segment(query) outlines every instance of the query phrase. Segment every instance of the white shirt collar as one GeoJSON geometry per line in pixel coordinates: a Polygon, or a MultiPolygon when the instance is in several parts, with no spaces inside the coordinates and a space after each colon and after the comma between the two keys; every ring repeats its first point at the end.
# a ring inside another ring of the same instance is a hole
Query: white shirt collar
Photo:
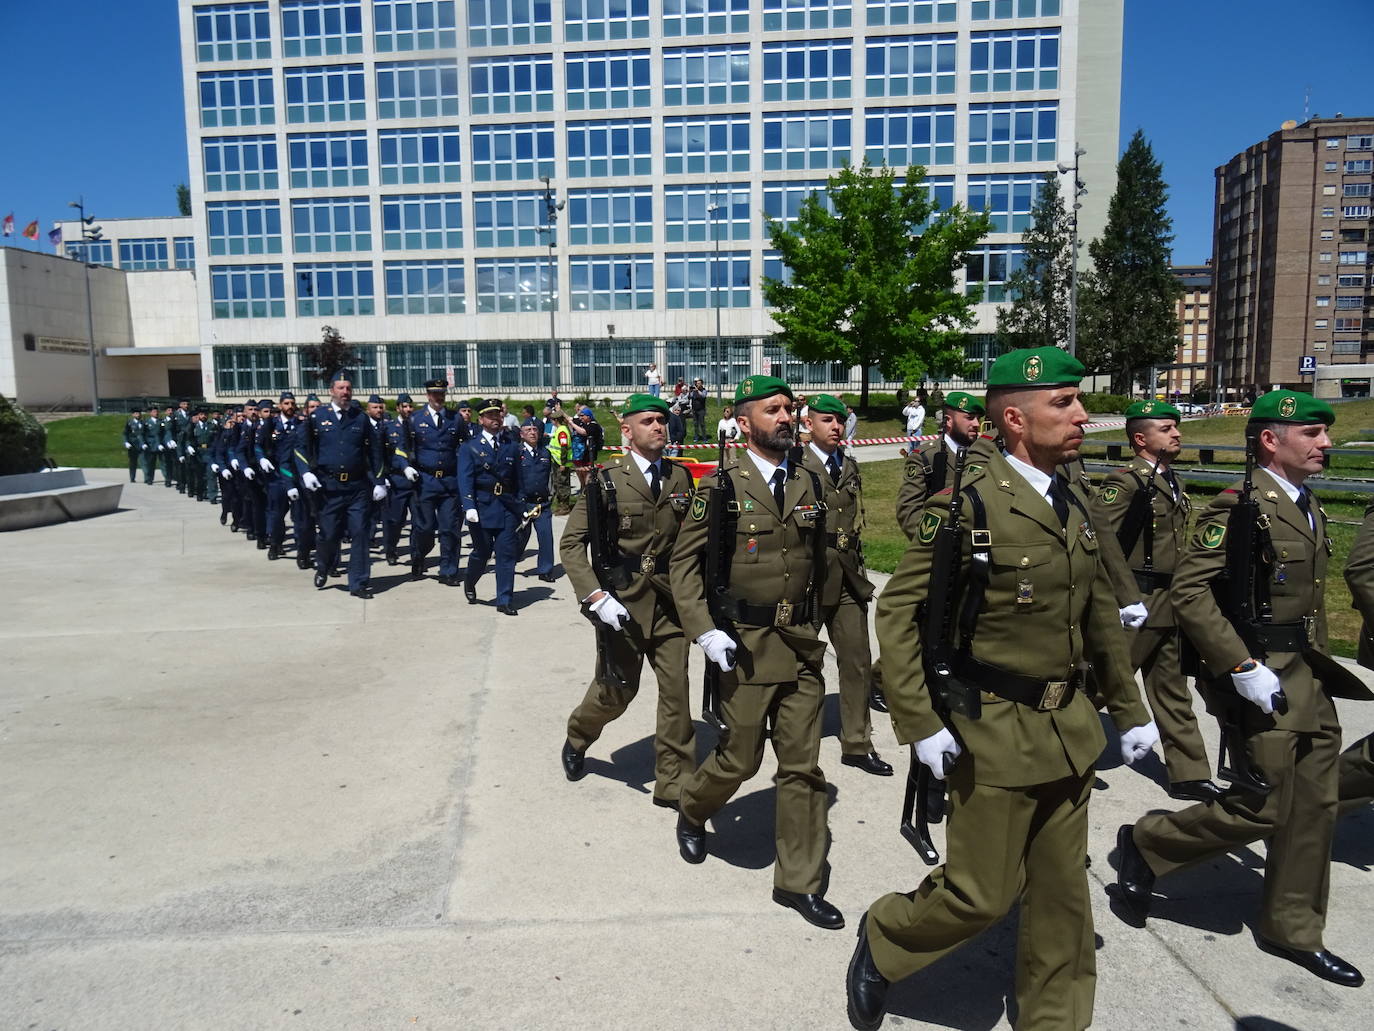
{"type": "Polygon", "coordinates": [[[745,448],[746,452],[752,460],[759,472],[764,478],[766,482],[771,483],[774,475],[779,468],[786,471],[788,467],[786,459],[780,464],[774,464],[751,449],[745,448]]]}
{"type": "Polygon", "coordinates": [[[342,414],[343,410],[336,401],[330,401],[330,406],[337,417],[342,414]]]}
{"type": "Polygon", "coordinates": [[[1042,471],[1004,451],[1003,455],[1011,467],[1039,494],[1047,498],[1049,487],[1053,478],[1042,471]]]}
{"type": "MultiPolygon", "coordinates": [[[[820,460],[822,464],[828,467],[832,456],[827,454],[812,441],[808,445],[820,460]]],[[[840,454],[838,448],[833,457],[838,457],[843,466],[843,458],[840,454]]]]}
{"type": "Polygon", "coordinates": [[[943,438],[947,447],[951,453],[956,454],[960,447],[964,446],[955,441],[947,432],[943,438]]]}
{"type": "Polygon", "coordinates": [[[1275,480],[1287,496],[1296,504],[1298,498],[1300,494],[1300,488],[1287,480],[1271,468],[1260,466],[1262,470],[1275,480]]]}
{"type": "MultiPolygon", "coordinates": [[[[648,459],[632,450],[628,452],[633,459],[640,472],[648,479],[650,466],[654,464],[648,459]]],[[[663,471],[661,458],[658,464],[660,469],[660,476],[663,471]]]]}
{"type": "Polygon", "coordinates": [[[488,445],[494,447],[495,443],[495,436],[484,428],[481,431],[482,438],[488,445]]]}

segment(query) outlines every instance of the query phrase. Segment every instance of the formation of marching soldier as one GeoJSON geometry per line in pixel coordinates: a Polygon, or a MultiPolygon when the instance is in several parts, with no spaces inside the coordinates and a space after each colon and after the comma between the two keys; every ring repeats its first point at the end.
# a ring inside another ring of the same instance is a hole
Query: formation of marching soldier
{"type": "MultiPolygon", "coordinates": [[[[1132,404],[1124,427],[1136,458],[1095,488],[1078,459],[1088,418],[1078,394],[1084,366],[1056,347],[1010,351],[992,363],[986,399],[955,391],[942,398],[940,435],[909,453],[896,507],[910,546],[875,605],[880,661],[870,671],[867,612],[875,593],[863,561],[864,502],[859,467],[840,450],[846,407],[828,395],[813,397],[799,426],[791,387],[775,377],[749,376],[732,399],[745,448],[726,452],[695,490],[679,465],[666,460],[668,405],[653,395],[632,395],[621,420],[626,453],[596,470],[566,526],[559,551],[580,607],[596,629],[596,666],[584,698],[570,715],[560,758],[568,781],[585,777],[585,754],[636,696],[646,658],[658,682],[654,804],[677,811],[676,842],[685,862],[704,863],[711,850],[706,824],[759,768],[767,741],[777,757],[774,900],[820,928],[843,928],[845,917],[827,898],[828,782],[819,765],[825,626],[839,662],[842,762],[878,776],[893,772],[872,748],[868,710],[887,711],[912,760],[901,831],[932,869],[921,883],[877,898],[863,915],[845,981],[849,1021],[862,1030],[882,1025],[889,987],[954,951],[1021,904],[1015,990],[1018,1028],[1086,1029],[1092,1021],[1096,979],[1095,940],[1085,862],[1093,770],[1106,745],[1099,710],[1116,726],[1123,762],[1138,763],[1162,744],[1171,797],[1191,804],[1120,828],[1112,905],[1122,919],[1144,921],[1155,879],[1263,839],[1269,844],[1257,945],[1332,983],[1358,988],[1364,977],[1323,942],[1331,837],[1336,815],[1374,800],[1371,737],[1342,751],[1334,698],[1374,698],[1327,650],[1323,589],[1331,547],[1324,514],[1303,481],[1321,467],[1334,410],[1307,394],[1280,390],[1258,398],[1247,422],[1248,473],[1195,518],[1172,465],[1181,450],[1180,412],[1161,401],[1132,404]],[[705,654],[702,719],[716,730],[716,747],[697,766],[687,668],[691,643],[705,654]],[[1213,780],[1186,677],[1190,675],[1222,727],[1222,762],[1213,780]],[[928,828],[947,814],[946,860],[940,865],[928,828]]],[[[1370,507],[1346,572],[1358,607],[1374,627],[1374,505],[1370,507]]],[[[1360,661],[1374,666],[1374,637],[1364,633],[1360,661]]]]}
{"type": "Polygon", "coordinates": [[[163,416],[156,407],[132,413],[123,430],[131,483],[141,468],[147,484],[153,484],[160,463],[165,485],[200,501],[221,505],[220,523],[250,540],[274,562],[287,554],[288,516],[297,567],[314,571],[314,587],[325,589],[330,578],[342,575],[341,554],[347,544],[347,587],[352,596],[371,599],[372,547],[378,540],[388,565],[400,565],[400,542],[407,520],[411,522],[409,578],[424,580],[436,538],[439,546],[438,582],[463,588],[468,604],[477,604],[477,584],[494,561],[497,611],[518,616],[513,597],[515,567],[532,534],[536,534],[538,579],[554,581],[551,491],[555,461],[543,441],[543,427],[531,419],[520,428],[495,398],[478,403],[475,421],[468,401],[451,410],[446,404],[447,384],[441,377],[426,382],[426,403],[417,409],[408,395],[400,394],[394,418],[375,394],[363,406],[353,401],[351,373],[342,369],[332,377],[327,401],[310,394],[302,411],[292,392],[224,409],[216,417],[183,401],[163,416]],[[460,569],[460,542],[465,528],[471,542],[467,566],[460,569]]]}

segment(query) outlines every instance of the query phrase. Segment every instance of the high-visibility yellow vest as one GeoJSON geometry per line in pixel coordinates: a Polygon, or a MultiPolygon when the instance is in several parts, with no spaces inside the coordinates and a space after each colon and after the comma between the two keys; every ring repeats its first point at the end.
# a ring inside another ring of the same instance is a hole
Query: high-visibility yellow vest
{"type": "Polygon", "coordinates": [[[565,425],[555,424],[551,432],[548,447],[555,463],[566,467],[572,464],[571,453],[572,433],[565,425]]]}

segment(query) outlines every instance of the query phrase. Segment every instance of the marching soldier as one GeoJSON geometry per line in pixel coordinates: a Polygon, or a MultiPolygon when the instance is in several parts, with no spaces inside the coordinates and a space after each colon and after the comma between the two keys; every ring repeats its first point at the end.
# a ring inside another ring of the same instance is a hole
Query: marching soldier
{"type": "Polygon", "coordinates": [[[168,407],[160,423],[160,433],[161,449],[159,453],[166,488],[171,489],[176,486],[176,467],[179,451],[176,438],[176,425],[173,413],[174,409],[168,407]]]}
{"type": "Polygon", "coordinates": [[[142,441],[142,407],[135,407],[132,411],[123,428],[123,442],[127,453],[128,461],[129,483],[135,483],[143,452],[142,441]]]}
{"type": "Polygon", "coordinates": [[[186,494],[188,486],[187,450],[192,415],[187,398],[178,399],[178,406],[171,412],[176,447],[174,453],[174,468],[178,493],[186,494]]]}
{"type": "Polygon", "coordinates": [[[816,474],[823,488],[826,511],[827,572],[821,601],[823,618],[838,663],[841,763],[878,776],[891,776],[894,770],[873,748],[869,713],[871,660],[867,611],[875,588],[865,574],[861,536],[864,523],[862,484],[858,463],[841,450],[847,412],[844,403],[826,393],[810,398],[807,417],[803,421],[810,431],[810,442],[802,453],[802,466],[816,474]]]}
{"type": "Polygon", "coordinates": [[[516,529],[515,520],[502,498],[504,491],[514,488],[513,456],[501,453],[497,439],[502,427],[499,399],[486,399],[479,410],[480,431],[460,449],[458,457],[459,491],[473,544],[462,589],[470,605],[476,603],[476,583],[485,573],[489,560],[495,555],[496,610],[511,617],[519,614],[513,603],[516,529]]]}
{"type": "MultiPolygon", "coordinates": [[[[1354,607],[1360,612],[1363,619],[1358,650],[1358,662],[1367,668],[1374,668],[1374,583],[1374,503],[1366,508],[1363,521],[1345,568],[1345,577],[1352,594],[1354,607]]],[[[1342,815],[1374,802],[1374,733],[1345,750],[1340,757],[1339,776],[1339,811],[1342,815]]]]}
{"type": "Polygon", "coordinates": [[[208,452],[210,433],[206,407],[197,407],[191,415],[186,434],[186,445],[184,450],[183,467],[185,471],[187,494],[197,502],[207,501],[207,476],[208,468],[204,457],[208,452]]]}
{"type": "MultiPolygon", "coordinates": [[[[415,486],[403,471],[395,472],[395,442],[401,435],[400,428],[413,412],[414,405],[410,395],[403,393],[398,395],[395,419],[388,419],[386,429],[389,455],[388,472],[388,484],[389,490],[383,522],[383,549],[388,565],[399,565],[399,541],[408,516],[413,520],[415,486]]],[[[412,551],[414,540],[414,529],[412,525],[412,551]]]]}
{"type": "Polygon", "coordinates": [[[1192,707],[1192,696],[1180,665],[1179,636],[1169,595],[1174,569],[1185,542],[1190,503],[1170,465],[1181,451],[1181,413],[1171,405],[1155,401],[1139,401],[1126,408],[1126,436],[1137,458],[1131,465],[1108,474],[1097,497],[1110,529],[1116,538],[1141,591],[1145,592],[1146,621],[1131,634],[1132,667],[1141,670],[1149,703],[1159,730],[1170,781],[1170,797],[1205,802],[1219,799],[1224,790],[1211,780],[1206,749],[1192,707]]]}
{"type": "Polygon", "coordinates": [[[245,537],[256,542],[257,550],[268,550],[266,514],[265,478],[259,465],[257,443],[260,430],[271,417],[272,403],[265,398],[259,402],[250,402],[245,407],[245,420],[239,428],[234,449],[234,457],[238,464],[236,470],[242,479],[240,492],[248,525],[245,537]]]}
{"type": "Polygon", "coordinates": [[[515,470],[515,490],[506,499],[516,523],[515,555],[517,562],[523,555],[532,530],[536,533],[537,547],[536,570],[539,581],[552,583],[557,579],[553,571],[552,516],[550,488],[552,467],[552,458],[547,448],[540,445],[538,428],[533,425],[517,429],[518,439],[506,445],[515,470]]]}
{"type": "Polygon", "coordinates": [[[443,377],[426,381],[427,405],[391,424],[393,467],[409,483],[416,484],[412,512],[411,557],[411,580],[423,579],[427,557],[438,535],[440,547],[439,583],[458,587],[462,524],[457,474],[459,449],[467,439],[467,425],[445,407],[447,383],[443,377]]]}
{"type": "Polygon", "coordinates": [[[141,424],[141,455],[146,485],[153,485],[157,468],[158,458],[161,452],[162,432],[158,406],[150,405],[147,416],[141,424]]]}
{"type": "Polygon", "coordinates": [[[219,493],[221,508],[220,524],[224,525],[232,518],[231,532],[239,532],[239,507],[237,486],[230,463],[233,440],[242,417],[241,406],[232,406],[214,437],[211,446],[211,471],[220,481],[219,493]]]}
{"type": "Polygon", "coordinates": [[[303,507],[293,460],[301,422],[293,392],[285,391],[279,395],[279,412],[263,420],[257,432],[255,451],[264,486],[266,510],[265,521],[269,561],[279,560],[284,550],[286,516],[289,509],[292,515],[293,529],[299,538],[303,507]]]}
{"type": "MultiPolygon", "coordinates": [[[[677,810],[682,782],[691,774],[695,759],[694,733],[689,700],[687,646],[669,578],[669,561],[693,493],[691,477],[684,468],[664,458],[668,405],[649,394],[632,394],[621,416],[622,433],[629,442],[625,456],[612,459],[576,503],[560,541],[560,554],[572,586],[587,615],[598,623],[598,667],[581,703],[572,712],[561,757],[566,777],[573,782],[584,776],[585,753],[608,724],[624,712],[638,692],[644,660],[649,661],[658,683],[653,804],[677,810]]],[[[541,427],[531,422],[520,428],[526,446],[537,445],[541,427]]],[[[544,505],[548,507],[548,465],[544,465],[544,505]]]]}
{"type": "Polygon", "coordinates": [[[950,484],[928,499],[915,539],[879,600],[877,622],[894,730],[936,779],[949,778],[947,857],[916,890],[885,895],[872,904],[862,922],[847,978],[849,1016],[855,1028],[874,1029],[882,1023],[889,984],[918,972],[1000,920],[1021,899],[1016,988],[1019,1028],[1083,1029],[1091,1024],[1095,981],[1094,932],[1084,861],[1094,766],[1106,743],[1095,708],[1082,691],[1084,666],[1095,666],[1128,763],[1146,755],[1158,739],[1135,685],[1110,581],[1100,556],[1099,539],[1079,490],[1055,474],[1059,464],[1076,456],[1088,418],[1078,396],[1082,364],[1055,346],[1003,353],[990,369],[986,406],[1006,449],[964,464],[956,510],[950,484]],[[972,619],[955,619],[956,641],[930,640],[917,631],[917,618],[931,594],[957,583],[947,603],[972,619]],[[936,542],[952,512],[962,511],[949,581],[931,584],[936,542]],[[924,665],[933,654],[948,654],[951,678],[939,664],[924,665]]]}
{"type": "Polygon", "coordinates": [[[1359,970],[1323,946],[1331,845],[1337,809],[1340,725],[1332,697],[1369,697],[1361,682],[1328,656],[1324,588],[1331,548],[1326,517],[1304,481],[1321,470],[1335,416],[1330,405],[1305,393],[1282,390],[1262,395],[1252,407],[1247,426],[1258,466],[1248,498],[1243,484],[1221,493],[1200,517],[1175,573],[1170,595],[1177,621],[1203,660],[1205,689],[1214,705],[1235,702],[1247,761],[1257,766],[1268,792],[1238,788],[1217,802],[1195,804],[1179,812],[1150,814],[1119,829],[1118,897],[1138,920],[1148,915],[1155,878],[1261,840],[1267,841],[1263,900],[1256,936],[1259,947],[1333,983],[1357,988],[1364,980],[1359,970]],[[1239,576],[1270,609],[1271,620],[1233,623],[1214,595],[1213,580],[1239,576]],[[1239,504],[1252,502],[1259,507],[1254,526],[1261,558],[1247,555],[1246,569],[1227,569],[1230,516],[1239,504]]]}
{"type": "Polygon", "coordinates": [[[318,407],[301,426],[295,458],[302,485],[309,491],[319,492],[319,528],[314,586],[323,589],[338,560],[345,531],[351,539],[348,570],[348,586],[351,595],[365,600],[373,597],[370,581],[369,523],[372,505],[386,497],[382,439],[360,407],[352,401],[352,373],[341,369],[331,377],[331,402],[318,407]]]}
{"type": "Polygon", "coordinates": [[[783,380],[757,374],[740,382],[734,400],[737,420],[747,439],[747,449],[728,457],[718,482],[703,482],[675,545],[668,575],[685,632],[724,673],[720,689],[721,716],[729,730],[701,766],[681,783],[677,836],[680,853],[688,863],[701,863],[707,855],[705,824],[759,768],[769,736],[778,761],[775,826],[774,902],[797,910],[810,924],[829,929],[844,927],[843,914],[823,897],[828,836],[826,778],[818,763],[824,686],[822,676],[824,645],[818,637],[820,595],[826,570],[825,542],[816,524],[822,519],[822,488],[791,454],[796,441],[792,390],[783,380]],[[731,584],[719,584],[708,599],[705,564],[720,557],[706,554],[712,505],[726,518],[720,545],[731,553],[731,584]]]}

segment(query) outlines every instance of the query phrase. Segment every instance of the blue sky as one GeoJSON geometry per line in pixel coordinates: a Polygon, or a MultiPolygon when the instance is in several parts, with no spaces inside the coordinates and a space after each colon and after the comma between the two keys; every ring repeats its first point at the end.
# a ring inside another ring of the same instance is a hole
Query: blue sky
{"type": "MultiPolygon", "coordinates": [[[[97,218],[176,214],[174,186],[187,178],[176,0],[0,0],[0,38],[6,42],[6,59],[0,63],[0,95],[7,122],[0,158],[0,217],[14,211],[17,234],[6,242],[46,249],[46,233],[54,220],[69,216],[68,202],[82,195],[97,218]],[[44,234],[36,245],[16,235],[34,218],[44,234]]],[[[1210,256],[1213,168],[1278,127],[1285,118],[1301,119],[1308,88],[1311,114],[1374,115],[1374,92],[1369,89],[1369,63],[1360,48],[1374,30],[1374,4],[1366,0],[1327,0],[1307,6],[1283,0],[1127,0],[1121,123],[1123,142],[1142,127],[1163,164],[1175,227],[1175,261],[1200,262],[1210,256]],[[1321,10],[1309,25],[1300,20],[1306,9],[1321,10]]]]}

